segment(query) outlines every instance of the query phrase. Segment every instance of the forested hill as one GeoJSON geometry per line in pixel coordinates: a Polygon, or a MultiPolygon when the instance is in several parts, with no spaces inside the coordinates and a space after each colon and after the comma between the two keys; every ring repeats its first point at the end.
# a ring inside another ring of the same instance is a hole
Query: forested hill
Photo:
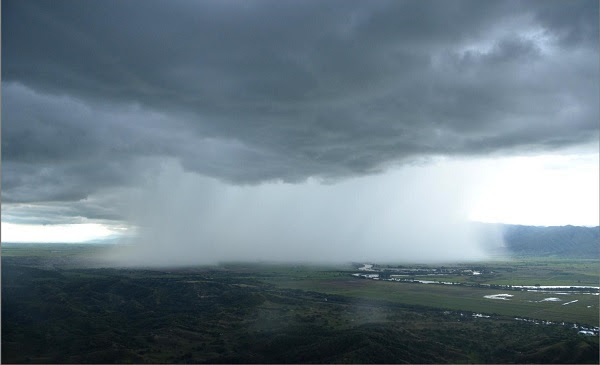
{"type": "Polygon", "coordinates": [[[596,258],[600,258],[600,227],[558,226],[545,227],[512,225],[502,225],[506,248],[512,255],[537,256],[583,257],[596,258]]]}

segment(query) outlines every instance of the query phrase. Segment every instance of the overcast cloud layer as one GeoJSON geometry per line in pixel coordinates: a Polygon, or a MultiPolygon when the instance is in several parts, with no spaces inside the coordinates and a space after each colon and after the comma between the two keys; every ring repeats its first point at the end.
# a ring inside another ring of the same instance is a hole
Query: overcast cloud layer
{"type": "Polygon", "coordinates": [[[380,173],[398,165],[422,164],[437,156],[479,156],[521,154],[558,150],[599,140],[598,1],[214,1],[2,1],[2,192],[3,210],[12,222],[70,222],[81,218],[126,220],[119,194],[160,173],[162,166],[155,161],[176,161],[185,171],[236,186],[278,182],[301,183],[312,177],[331,184],[350,178],[380,173]],[[53,215],[39,211],[49,207],[58,208],[53,215]]]}

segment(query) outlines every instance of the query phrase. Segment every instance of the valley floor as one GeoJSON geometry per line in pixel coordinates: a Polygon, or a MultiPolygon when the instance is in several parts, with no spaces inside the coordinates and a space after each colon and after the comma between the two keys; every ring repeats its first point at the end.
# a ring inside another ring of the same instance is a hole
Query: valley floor
{"type": "MultiPolygon", "coordinates": [[[[464,285],[442,285],[366,279],[355,276],[362,264],[335,267],[271,264],[226,264],[217,266],[165,269],[88,268],[80,264],[89,251],[81,247],[35,248],[26,246],[2,250],[2,362],[8,363],[411,363],[598,363],[598,335],[592,331],[598,324],[598,296],[588,293],[554,294],[516,290],[508,291],[464,285]],[[497,294],[515,295],[505,300],[485,298],[497,294]],[[581,332],[581,326],[591,329],[591,335],[581,332]]],[[[454,274],[456,282],[501,283],[508,278],[515,284],[527,285],[529,279],[547,283],[547,276],[535,277],[535,271],[552,270],[563,284],[571,277],[590,286],[599,263],[581,260],[569,262],[546,262],[528,266],[518,262],[487,263],[471,269],[482,275],[456,275],[457,271],[448,271],[444,281],[454,274]]],[[[400,269],[422,274],[426,265],[407,265],[400,269]]],[[[373,270],[386,276],[385,270],[394,268],[374,265],[373,270]]],[[[422,281],[421,275],[408,275],[422,281]]]]}

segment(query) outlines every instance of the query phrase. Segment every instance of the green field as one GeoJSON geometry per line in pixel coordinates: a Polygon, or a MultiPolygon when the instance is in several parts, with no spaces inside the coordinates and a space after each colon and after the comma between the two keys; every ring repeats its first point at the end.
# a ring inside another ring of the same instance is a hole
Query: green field
{"type": "MultiPolygon", "coordinates": [[[[599,296],[572,292],[567,295],[548,292],[538,292],[496,289],[457,285],[443,285],[369,280],[350,276],[358,270],[330,270],[322,269],[314,272],[288,271],[281,275],[273,271],[273,276],[265,280],[283,288],[294,288],[348,296],[358,298],[385,300],[397,303],[426,306],[454,310],[465,310],[482,313],[525,317],[551,321],[567,321],[597,326],[599,319],[599,296]],[[513,295],[509,300],[494,300],[483,297],[501,293],[513,295]],[[542,301],[542,299],[558,297],[561,301],[542,301]],[[578,302],[566,305],[562,305],[573,300],[578,302]]],[[[416,275],[411,278],[421,280],[447,281],[470,285],[486,284],[509,285],[555,285],[559,286],[578,285],[598,286],[597,260],[551,260],[550,261],[534,260],[530,263],[524,261],[454,265],[459,268],[474,267],[490,274],[455,276],[451,275],[427,276],[416,275]]]]}
{"type": "MultiPolygon", "coordinates": [[[[93,258],[108,247],[75,245],[13,245],[2,247],[2,361],[12,363],[350,363],[497,363],[518,362],[598,363],[598,336],[583,336],[572,326],[598,326],[598,296],[580,293],[560,294],[482,288],[469,285],[507,281],[512,285],[535,283],[559,284],[548,279],[548,272],[561,279],[560,285],[591,284],[599,263],[590,260],[518,261],[444,265],[444,270],[454,273],[436,278],[444,281],[452,276],[462,285],[444,285],[381,281],[354,277],[358,264],[322,266],[291,264],[266,264],[231,263],[209,266],[177,268],[109,268],[93,258]],[[486,299],[484,295],[511,293],[510,300],[486,299]],[[482,275],[459,275],[455,274],[476,266],[482,275]],[[549,297],[561,297],[559,302],[541,300],[549,297]],[[490,318],[473,317],[478,313],[490,318]],[[517,321],[515,316],[530,321],[517,321]]],[[[427,269],[435,266],[405,264],[401,270],[427,269]]]]}
{"type": "Polygon", "coordinates": [[[572,294],[561,298],[562,302],[538,302],[543,299],[557,296],[546,293],[535,293],[524,291],[507,291],[458,286],[378,281],[348,277],[348,278],[296,280],[272,280],[271,282],[282,288],[290,288],[342,295],[355,298],[359,298],[390,301],[396,303],[425,306],[451,310],[461,310],[487,314],[524,317],[553,321],[566,321],[598,326],[598,296],[586,294],[572,294]],[[504,293],[515,295],[509,300],[484,299],[484,295],[490,295],[504,293]],[[579,302],[567,305],[562,304],[574,300],[579,302]]]}

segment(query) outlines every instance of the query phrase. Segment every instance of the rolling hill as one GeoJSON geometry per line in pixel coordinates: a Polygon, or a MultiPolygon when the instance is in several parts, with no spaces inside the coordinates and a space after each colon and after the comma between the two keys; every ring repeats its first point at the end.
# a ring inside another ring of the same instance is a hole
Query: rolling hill
{"type": "Polygon", "coordinates": [[[505,225],[501,225],[506,250],[512,255],[525,256],[547,256],[600,258],[600,227],[560,226],[541,227],[537,226],[505,225]]]}

